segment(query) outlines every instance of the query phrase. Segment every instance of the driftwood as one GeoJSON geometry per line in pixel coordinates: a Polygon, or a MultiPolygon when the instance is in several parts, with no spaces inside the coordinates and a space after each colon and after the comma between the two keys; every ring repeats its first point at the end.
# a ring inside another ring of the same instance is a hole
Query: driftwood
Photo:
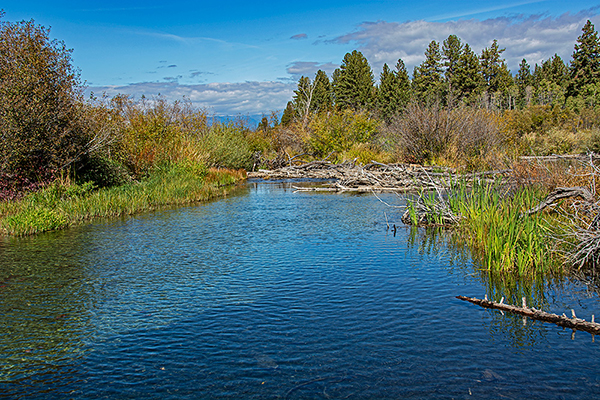
{"type": "Polygon", "coordinates": [[[582,187],[571,187],[567,188],[563,187],[559,187],[547,195],[546,199],[537,206],[525,211],[525,215],[531,215],[536,213],[546,208],[546,207],[554,205],[557,200],[573,197],[580,197],[586,202],[590,204],[594,202],[594,197],[590,191],[586,188],[582,187]]]}
{"type": "Polygon", "coordinates": [[[463,296],[457,296],[459,300],[467,301],[485,308],[492,308],[517,314],[533,319],[556,324],[569,329],[586,331],[593,334],[600,334],[600,324],[595,322],[594,315],[592,315],[591,322],[576,317],[574,310],[571,309],[572,317],[568,317],[564,314],[561,316],[545,312],[526,305],[525,297],[522,299],[523,303],[522,307],[505,304],[503,304],[503,298],[499,303],[487,300],[487,296],[483,299],[472,298],[463,296]]]}
{"type": "Polygon", "coordinates": [[[248,178],[261,179],[317,179],[334,181],[327,186],[316,188],[294,187],[299,191],[360,192],[400,192],[429,191],[447,187],[461,179],[469,181],[479,180],[493,182],[498,176],[502,176],[510,171],[492,171],[480,173],[458,175],[453,168],[427,167],[409,164],[387,164],[372,162],[366,165],[356,165],[354,161],[347,162],[340,164],[334,164],[325,160],[321,160],[298,165],[292,165],[275,170],[260,170],[256,172],[248,172],[248,178]]]}

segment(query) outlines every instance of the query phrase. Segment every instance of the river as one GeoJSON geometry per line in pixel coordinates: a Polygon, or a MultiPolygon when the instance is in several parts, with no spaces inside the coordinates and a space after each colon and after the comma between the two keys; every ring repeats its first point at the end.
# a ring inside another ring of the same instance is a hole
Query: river
{"type": "MultiPolygon", "coordinates": [[[[373,195],[294,193],[290,183],[251,182],[226,198],[199,205],[170,209],[24,238],[0,238],[0,397],[34,399],[74,398],[149,399],[245,398],[284,399],[406,398],[423,399],[565,399],[600,398],[600,343],[587,333],[566,331],[559,327],[485,309],[455,299],[455,295],[528,298],[528,303],[558,314],[574,309],[580,318],[600,317],[600,300],[582,284],[566,280],[542,281],[531,286],[501,281],[479,271],[466,250],[451,244],[445,232],[433,234],[399,224],[401,210],[388,207],[373,195]],[[386,219],[400,226],[395,234],[386,228],[386,219]]],[[[404,199],[390,194],[379,196],[386,202],[400,206],[404,199]]]]}

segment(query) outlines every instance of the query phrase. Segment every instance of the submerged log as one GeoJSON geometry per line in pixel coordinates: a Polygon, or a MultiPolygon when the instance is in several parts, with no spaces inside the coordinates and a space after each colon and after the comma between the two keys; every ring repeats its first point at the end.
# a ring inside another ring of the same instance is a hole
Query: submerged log
{"type": "Polygon", "coordinates": [[[507,304],[503,304],[503,298],[500,303],[487,300],[487,296],[483,299],[472,298],[464,296],[456,296],[459,300],[467,301],[485,308],[491,308],[518,314],[536,320],[552,323],[567,328],[585,331],[594,334],[600,334],[600,324],[594,321],[594,317],[592,314],[592,321],[590,322],[584,320],[576,317],[574,310],[571,309],[572,317],[568,317],[564,314],[561,316],[554,314],[545,312],[526,305],[525,298],[523,298],[523,306],[521,307],[507,304]]]}

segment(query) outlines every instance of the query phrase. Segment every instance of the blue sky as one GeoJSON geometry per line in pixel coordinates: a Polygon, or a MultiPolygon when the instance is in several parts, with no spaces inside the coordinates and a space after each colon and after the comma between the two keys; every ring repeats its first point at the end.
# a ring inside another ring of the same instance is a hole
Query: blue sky
{"type": "Polygon", "coordinates": [[[451,34],[457,34],[478,53],[495,39],[508,50],[503,54],[513,72],[524,56],[532,66],[557,53],[568,62],[584,22],[590,18],[600,29],[600,3],[581,0],[563,1],[409,1],[320,1],[306,0],[301,2],[205,1],[180,0],[162,1],[72,1],[4,0],[0,6],[6,13],[4,20],[15,21],[33,19],[42,25],[51,27],[51,35],[74,49],[73,59],[90,91],[109,94],[126,93],[136,97],[162,95],[172,100],[186,98],[217,115],[255,115],[283,109],[291,96],[300,75],[313,77],[319,67],[330,74],[340,63],[345,53],[357,49],[364,53],[378,78],[383,62],[393,65],[402,57],[410,71],[422,61],[425,48],[431,40],[441,41],[451,34]]]}

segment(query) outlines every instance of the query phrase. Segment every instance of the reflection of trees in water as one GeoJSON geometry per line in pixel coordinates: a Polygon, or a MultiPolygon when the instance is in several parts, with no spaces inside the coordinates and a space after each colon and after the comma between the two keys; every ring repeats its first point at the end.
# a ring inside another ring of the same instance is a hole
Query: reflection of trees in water
{"type": "Polygon", "coordinates": [[[0,366],[0,382],[8,383],[27,382],[28,377],[39,374],[43,375],[50,374],[70,365],[83,354],[89,316],[87,310],[88,295],[86,290],[83,267],[73,263],[73,254],[77,252],[77,242],[63,232],[41,235],[31,238],[13,239],[3,239],[0,243],[0,309],[0,352],[3,356],[0,366]]]}

